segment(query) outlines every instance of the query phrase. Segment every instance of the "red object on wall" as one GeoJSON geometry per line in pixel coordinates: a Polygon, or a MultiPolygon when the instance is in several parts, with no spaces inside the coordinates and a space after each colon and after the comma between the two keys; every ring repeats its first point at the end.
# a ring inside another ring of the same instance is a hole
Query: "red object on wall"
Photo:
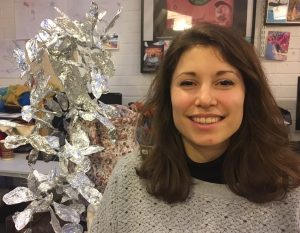
{"type": "MultiPolygon", "coordinates": [[[[196,24],[200,22],[207,22],[216,24],[227,27],[231,27],[233,23],[234,0],[216,0],[202,1],[205,3],[197,5],[197,3],[193,3],[193,1],[189,0],[167,0],[167,10],[169,11],[178,13],[182,15],[189,16],[192,18],[192,25],[196,24]]],[[[167,19],[167,23],[166,27],[171,29],[173,26],[173,19],[167,19]]]]}

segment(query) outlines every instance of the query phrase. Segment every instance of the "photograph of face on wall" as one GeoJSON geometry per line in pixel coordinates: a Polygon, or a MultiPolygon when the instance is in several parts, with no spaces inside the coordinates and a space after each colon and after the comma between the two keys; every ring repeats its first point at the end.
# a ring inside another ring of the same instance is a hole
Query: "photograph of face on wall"
{"type": "Polygon", "coordinates": [[[300,25],[300,0],[267,0],[266,5],[265,24],[268,25],[281,25],[285,26],[290,25],[300,25]]]}
{"type": "Polygon", "coordinates": [[[191,26],[201,22],[207,22],[229,27],[233,27],[237,28],[245,34],[247,16],[246,18],[245,14],[247,15],[247,1],[227,0],[163,0],[165,1],[158,0],[154,0],[154,38],[166,38],[174,36],[177,32],[191,27],[191,26]]]}
{"type": "Polygon", "coordinates": [[[233,0],[223,1],[197,1],[167,0],[166,3],[167,17],[166,24],[166,28],[176,30],[180,30],[191,27],[191,26],[200,22],[209,22],[221,25],[228,27],[232,26],[233,16],[233,6],[234,2],[233,0]]]}

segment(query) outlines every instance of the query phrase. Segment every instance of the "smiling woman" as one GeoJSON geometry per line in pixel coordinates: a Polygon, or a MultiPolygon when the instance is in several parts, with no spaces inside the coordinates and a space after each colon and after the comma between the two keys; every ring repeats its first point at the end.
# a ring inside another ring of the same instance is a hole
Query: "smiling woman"
{"type": "Polygon", "coordinates": [[[260,62],[252,46],[232,30],[217,25],[201,24],[183,32],[173,40],[154,79],[145,103],[145,109],[154,109],[151,124],[153,147],[149,154],[142,156],[138,153],[128,155],[118,162],[105,191],[92,228],[92,232],[221,232],[228,233],[251,232],[260,233],[289,232],[293,233],[300,232],[299,212],[300,208],[300,157],[289,148],[288,133],[281,114],[272,95],[260,62]]]}
{"type": "Polygon", "coordinates": [[[175,127],[181,133],[185,151],[192,160],[198,162],[205,162],[213,160],[226,151],[230,137],[238,130],[241,124],[243,116],[243,108],[245,93],[245,88],[243,80],[237,69],[223,60],[218,50],[212,47],[206,47],[198,45],[185,51],[180,58],[173,75],[170,88],[172,107],[172,113],[175,127]],[[213,148],[213,153],[206,153],[213,148]]]}

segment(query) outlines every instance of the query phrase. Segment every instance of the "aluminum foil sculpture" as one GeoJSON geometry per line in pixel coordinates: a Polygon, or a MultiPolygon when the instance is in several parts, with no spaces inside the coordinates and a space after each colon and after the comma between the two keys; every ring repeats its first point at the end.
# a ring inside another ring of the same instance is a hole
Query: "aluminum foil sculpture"
{"type": "MultiPolygon", "coordinates": [[[[30,143],[33,148],[28,157],[28,163],[32,170],[28,177],[28,187],[17,187],[3,197],[3,201],[8,205],[31,201],[29,205],[21,212],[17,212],[12,216],[17,230],[25,229],[26,225],[30,222],[34,214],[42,212],[51,212],[51,225],[56,233],[67,232],[82,232],[83,228],[80,222],[82,215],[87,211],[82,199],[96,206],[101,199],[101,194],[90,180],[85,173],[90,169],[91,165],[88,156],[105,149],[99,146],[90,144],[83,122],[97,120],[106,127],[112,140],[115,140],[115,129],[110,119],[119,113],[112,107],[97,101],[102,94],[108,92],[107,79],[113,75],[114,67],[108,51],[103,48],[104,42],[109,39],[107,32],[113,25],[121,12],[120,8],[110,23],[102,29],[96,29],[97,24],[104,19],[106,12],[99,12],[97,4],[92,3],[89,11],[84,22],[73,21],[59,9],[55,9],[62,15],[53,20],[47,19],[41,23],[41,29],[35,37],[27,42],[25,51],[17,48],[14,52],[21,72],[21,77],[26,79],[32,89],[30,97],[30,105],[22,107],[22,118],[26,121],[35,120],[35,127],[33,132],[30,136],[13,135],[6,137],[4,146],[12,149],[30,143]],[[58,156],[59,164],[59,169],[52,170],[47,174],[43,174],[32,168],[41,153],[46,162],[58,156]],[[59,219],[67,223],[62,226],[59,219]]],[[[1,121],[0,124],[12,127],[18,127],[16,123],[1,121]]]]}

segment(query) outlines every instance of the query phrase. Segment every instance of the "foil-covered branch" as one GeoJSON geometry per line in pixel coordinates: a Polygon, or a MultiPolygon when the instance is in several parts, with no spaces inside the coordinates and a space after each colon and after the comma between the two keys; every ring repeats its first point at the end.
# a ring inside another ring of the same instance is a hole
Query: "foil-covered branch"
{"type": "MultiPolygon", "coordinates": [[[[90,155],[102,151],[103,147],[91,144],[84,121],[99,121],[107,130],[113,142],[116,138],[116,130],[111,120],[119,114],[113,106],[108,106],[97,100],[104,94],[109,92],[108,79],[113,76],[115,71],[110,52],[104,49],[103,45],[109,36],[105,33],[113,26],[121,11],[120,8],[113,18],[100,33],[96,30],[97,24],[103,22],[107,12],[100,12],[97,3],[92,3],[84,21],[71,20],[66,14],[56,8],[60,16],[54,19],[46,19],[41,22],[41,28],[37,35],[26,43],[24,51],[19,48],[13,52],[21,72],[21,77],[26,77],[31,90],[30,97],[30,105],[22,107],[22,119],[35,124],[31,133],[27,135],[12,134],[6,137],[4,141],[5,147],[13,149],[26,144],[31,144],[33,148],[28,157],[28,163],[31,169],[28,179],[28,187],[18,187],[7,194],[2,198],[6,204],[13,204],[30,201],[32,202],[22,211],[14,214],[13,219],[17,230],[24,229],[32,219],[35,214],[42,212],[49,212],[54,232],[83,232],[83,228],[80,224],[80,218],[86,210],[84,203],[99,205],[102,195],[85,173],[89,171],[91,167],[90,155]],[[33,165],[41,155],[44,162],[54,158],[58,159],[59,169],[51,171],[47,174],[43,174],[34,169],[33,165]],[[67,223],[62,226],[60,219],[67,223]]],[[[22,127],[18,124],[0,120],[0,126],[8,129],[22,127]]],[[[25,231],[30,232],[29,228],[25,231]]]]}

